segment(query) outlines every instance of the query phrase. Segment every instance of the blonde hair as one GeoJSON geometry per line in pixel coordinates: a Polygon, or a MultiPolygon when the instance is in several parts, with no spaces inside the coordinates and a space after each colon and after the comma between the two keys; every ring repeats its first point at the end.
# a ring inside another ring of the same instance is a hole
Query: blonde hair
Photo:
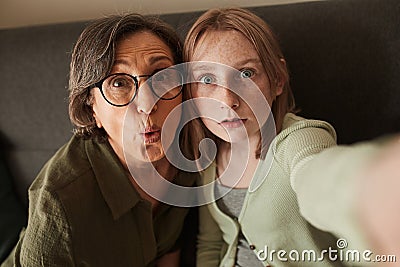
{"type": "MultiPolygon", "coordinates": [[[[253,13],[245,9],[239,8],[226,8],[224,9],[211,9],[200,16],[188,32],[184,45],[183,53],[184,61],[191,61],[198,42],[205,32],[212,30],[234,30],[239,32],[245,36],[253,45],[261,61],[270,84],[272,91],[283,84],[283,91],[274,101],[271,108],[275,122],[277,133],[281,130],[284,116],[289,112],[295,112],[295,103],[293,94],[289,84],[289,74],[279,44],[275,35],[268,24],[262,19],[253,13]]],[[[195,156],[198,157],[198,142],[205,137],[218,141],[206,128],[200,119],[194,119],[188,126],[186,132],[190,135],[192,147],[194,143],[195,156]]],[[[263,155],[265,144],[259,144],[259,148],[256,154],[257,158],[263,155]]],[[[190,90],[185,90],[183,95],[185,100],[192,98],[190,90]]]]}

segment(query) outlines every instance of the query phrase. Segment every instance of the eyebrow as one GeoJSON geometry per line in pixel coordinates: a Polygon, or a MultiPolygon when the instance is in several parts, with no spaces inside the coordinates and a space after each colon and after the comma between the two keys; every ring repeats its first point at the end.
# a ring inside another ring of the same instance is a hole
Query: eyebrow
{"type": "MultiPolygon", "coordinates": [[[[215,65],[216,62],[209,62],[213,64],[207,64],[207,62],[202,62],[200,63],[195,63],[193,67],[192,66],[191,71],[195,72],[196,71],[202,71],[206,70],[210,71],[215,69],[217,67],[218,69],[218,65],[219,64],[215,65]]],[[[242,61],[237,62],[233,68],[237,68],[237,67],[235,66],[239,66],[245,65],[251,63],[256,64],[260,64],[261,62],[262,61],[258,58],[249,58],[251,59],[246,59],[242,61]]]]}
{"type": "Polygon", "coordinates": [[[249,58],[251,59],[246,59],[242,61],[237,62],[237,65],[244,65],[249,63],[253,63],[257,64],[262,62],[261,61],[260,58],[249,58]]]}
{"type": "Polygon", "coordinates": [[[192,72],[206,70],[210,70],[215,69],[214,64],[210,65],[211,64],[196,64],[192,67],[190,67],[190,69],[192,72]]]}
{"type": "Polygon", "coordinates": [[[124,65],[129,66],[129,65],[128,61],[127,61],[123,59],[118,59],[114,60],[114,61],[113,65],[124,65]]]}
{"type": "MultiPolygon", "coordinates": [[[[170,57],[163,55],[159,56],[154,56],[149,59],[149,64],[152,65],[153,65],[160,61],[166,60],[173,63],[173,59],[170,58],[170,57]]],[[[121,65],[130,66],[130,64],[127,60],[123,59],[116,59],[113,65],[121,65]]]]}
{"type": "Polygon", "coordinates": [[[149,63],[152,65],[158,62],[159,61],[168,60],[170,62],[174,63],[174,59],[172,59],[169,57],[165,55],[161,55],[159,56],[155,56],[150,58],[149,63]]]}

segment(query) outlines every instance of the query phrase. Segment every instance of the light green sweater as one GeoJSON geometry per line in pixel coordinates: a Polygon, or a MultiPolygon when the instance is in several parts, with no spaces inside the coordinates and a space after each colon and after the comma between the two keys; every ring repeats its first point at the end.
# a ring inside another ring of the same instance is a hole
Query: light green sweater
{"type": "MultiPolygon", "coordinates": [[[[238,235],[241,230],[254,252],[264,259],[264,266],[329,266],[362,265],[366,264],[351,261],[329,260],[336,254],[332,250],[337,250],[336,256],[340,257],[340,251],[345,252],[336,246],[338,238],[344,238],[348,243],[347,249],[359,249],[361,254],[367,247],[354,213],[354,170],[359,169],[359,165],[368,161],[369,152],[378,149],[372,145],[362,145],[355,149],[336,146],[336,135],[334,129],[326,121],[306,120],[292,114],[287,114],[284,120],[283,129],[274,139],[267,153],[266,159],[261,162],[249,187],[240,216],[236,221],[220,211],[214,202],[200,208],[200,230],[198,238],[197,266],[205,267],[212,266],[234,266],[238,235]],[[273,160],[268,176],[260,175],[260,170],[270,167],[269,160],[273,160]],[[328,251],[322,255],[324,249],[328,251]],[[318,258],[325,258],[321,262],[318,258]]],[[[214,163],[202,173],[202,183],[206,184],[215,180],[216,168],[214,163]]],[[[208,197],[212,197],[214,192],[207,192],[208,197]]]]}

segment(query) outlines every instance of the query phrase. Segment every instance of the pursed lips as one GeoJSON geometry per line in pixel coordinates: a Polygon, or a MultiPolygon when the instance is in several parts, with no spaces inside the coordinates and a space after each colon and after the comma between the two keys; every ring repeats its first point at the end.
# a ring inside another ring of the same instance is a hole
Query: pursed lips
{"type": "Polygon", "coordinates": [[[148,126],[139,134],[141,135],[143,139],[145,144],[149,144],[158,142],[160,140],[161,136],[161,128],[155,125],[151,125],[153,126],[148,126]]]}

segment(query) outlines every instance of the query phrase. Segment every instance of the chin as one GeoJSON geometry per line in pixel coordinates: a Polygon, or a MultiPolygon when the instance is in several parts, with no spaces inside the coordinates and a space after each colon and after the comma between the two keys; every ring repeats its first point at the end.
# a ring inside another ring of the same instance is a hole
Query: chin
{"type": "Polygon", "coordinates": [[[234,131],[236,130],[231,131],[227,131],[224,129],[219,129],[217,130],[211,131],[214,135],[226,142],[230,143],[234,143],[241,142],[245,141],[249,139],[249,136],[243,130],[239,131],[234,131]]]}
{"type": "Polygon", "coordinates": [[[139,145],[136,145],[134,150],[129,151],[129,152],[125,150],[125,155],[127,158],[127,160],[133,164],[138,164],[142,163],[155,162],[165,157],[165,154],[162,146],[161,143],[147,144],[143,144],[143,143],[139,145]]]}
{"type": "Polygon", "coordinates": [[[148,162],[154,162],[162,159],[165,157],[165,153],[161,143],[157,144],[146,145],[145,147],[145,151],[144,160],[148,162]]]}
{"type": "Polygon", "coordinates": [[[222,139],[225,141],[231,143],[242,143],[248,140],[248,137],[246,136],[240,136],[230,135],[232,136],[222,139]]]}

